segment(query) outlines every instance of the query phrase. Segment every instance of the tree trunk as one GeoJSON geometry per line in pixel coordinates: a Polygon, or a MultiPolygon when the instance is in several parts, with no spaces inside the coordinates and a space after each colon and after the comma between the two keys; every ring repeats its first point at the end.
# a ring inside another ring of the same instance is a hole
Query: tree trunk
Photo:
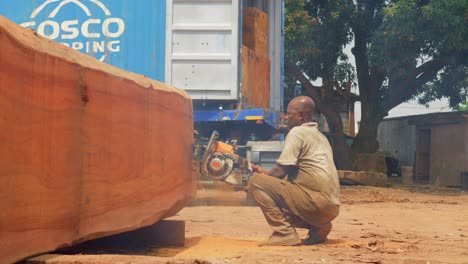
{"type": "Polygon", "coordinates": [[[373,153],[379,148],[379,144],[377,138],[378,126],[380,122],[386,115],[377,107],[378,103],[374,101],[374,102],[361,102],[362,116],[358,134],[353,142],[352,149],[354,153],[373,153]]]}
{"type": "Polygon", "coordinates": [[[333,148],[335,164],[338,169],[347,170],[352,169],[352,153],[350,148],[346,144],[343,131],[343,126],[341,118],[339,112],[339,107],[334,106],[334,104],[327,104],[322,106],[321,111],[326,117],[330,132],[332,148],[333,148]]]}
{"type": "Polygon", "coordinates": [[[360,125],[359,132],[355,139],[352,148],[355,153],[373,153],[379,148],[379,144],[377,138],[377,133],[378,127],[380,120],[376,121],[372,120],[366,121],[362,120],[360,125]]]}

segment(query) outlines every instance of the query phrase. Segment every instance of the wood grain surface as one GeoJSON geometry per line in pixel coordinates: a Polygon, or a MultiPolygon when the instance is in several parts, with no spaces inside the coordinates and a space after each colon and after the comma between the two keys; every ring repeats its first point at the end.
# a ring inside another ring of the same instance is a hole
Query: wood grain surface
{"type": "Polygon", "coordinates": [[[193,134],[192,100],[185,92],[137,74],[127,72],[98,61],[91,57],[36,35],[33,31],[21,27],[0,16],[0,259],[0,263],[10,263],[33,255],[94,238],[101,237],[143,227],[175,214],[194,198],[196,190],[196,177],[192,172],[191,149],[193,134]]]}
{"type": "Polygon", "coordinates": [[[270,61],[268,57],[260,56],[246,46],[242,46],[242,90],[241,94],[243,103],[246,108],[257,108],[270,109],[270,61]]]}

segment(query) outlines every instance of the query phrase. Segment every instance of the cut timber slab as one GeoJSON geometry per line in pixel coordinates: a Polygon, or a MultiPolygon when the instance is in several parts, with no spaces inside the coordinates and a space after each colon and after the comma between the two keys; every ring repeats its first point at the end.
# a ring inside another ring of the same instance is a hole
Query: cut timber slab
{"type": "Polygon", "coordinates": [[[127,72],[100,62],[91,57],[36,35],[33,31],[23,28],[0,16],[0,140],[2,144],[0,151],[0,263],[10,263],[34,255],[88,240],[145,227],[175,214],[194,198],[196,190],[196,177],[192,172],[191,149],[193,133],[192,103],[190,98],[185,92],[137,74],[127,72]]]}
{"type": "Polygon", "coordinates": [[[270,61],[267,57],[259,56],[254,52],[245,46],[242,46],[242,90],[241,95],[243,104],[251,107],[269,109],[270,95],[270,61]]]}

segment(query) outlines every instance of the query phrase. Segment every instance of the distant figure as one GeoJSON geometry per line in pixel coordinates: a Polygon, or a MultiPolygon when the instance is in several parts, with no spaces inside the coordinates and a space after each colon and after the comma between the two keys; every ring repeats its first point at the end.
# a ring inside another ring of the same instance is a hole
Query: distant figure
{"type": "Polygon", "coordinates": [[[269,239],[259,245],[265,246],[290,246],[303,244],[315,244],[325,242],[332,227],[331,221],[339,214],[339,196],[340,190],[338,174],[335,166],[331,147],[327,139],[318,129],[317,123],[313,122],[315,107],[315,103],[310,97],[300,96],[295,98],[288,104],[286,120],[290,130],[285,139],[284,148],[273,169],[267,171],[258,165],[253,165],[253,169],[257,172],[249,180],[248,188],[254,198],[258,203],[265,217],[273,232],[269,239]],[[307,238],[302,242],[294,228],[305,228],[309,230],[307,238]]]}

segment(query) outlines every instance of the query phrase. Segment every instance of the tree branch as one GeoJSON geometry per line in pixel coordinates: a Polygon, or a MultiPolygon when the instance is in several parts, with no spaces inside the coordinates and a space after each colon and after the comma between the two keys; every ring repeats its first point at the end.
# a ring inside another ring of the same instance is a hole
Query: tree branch
{"type": "Polygon", "coordinates": [[[348,103],[353,103],[357,101],[360,101],[361,97],[353,93],[351,93],[351,89],[352,81],[350,80],[348,80],[345,85],[343,89],[339,83],[340,82],[335,81],[334,84],[336,88],[335,92],[337,96],[341,97],[343,100],[344,101],[348,103]]]}
{"type": "Polygon", "coordinates": [[[401,103],[406,101],[410,99],[417,91],[421,86],[430,81],[436,77],[438,72],[446,65],[442,60],[434,59],[421,65],[415,69],[407,76],[402,80],[392,80],[389,83],[389,95],[387,99],[384,103],[384,110],[389,111],[393,108],[401,103]]]}
{"type": "Polygon", "coordinates": [[[318,92],[317,91],[322,87],[314,86],[307,77],[297,65],[293,63],[287,62],[285,62],[285,70],[290,73],[299,80],[299,81],[309,94],[315,102],[319,108],[322,102],[321,98],[318,92]]]}

